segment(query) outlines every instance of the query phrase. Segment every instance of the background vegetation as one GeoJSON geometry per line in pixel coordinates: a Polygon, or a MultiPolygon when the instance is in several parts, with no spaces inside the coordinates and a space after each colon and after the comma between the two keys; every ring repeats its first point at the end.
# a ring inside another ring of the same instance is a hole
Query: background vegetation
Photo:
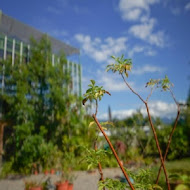
{"type": "MultiPolygon", "coordinates": [[[[4,176],[10,173],[20,173],[29,174],[37,166],[39,171],[53,168],[59,170],[71,168],[74,169],[86,169],[86,163],[82,160],[87,154],[83,147],[93,148],[92,139],[97,140],[98,147],[108,150],[107,143],[100,136],[97,138],[99,132],[88,126],[92,120],[82,106],[81,98],[74,94],[68,93],[68,86],[72,86],[69,71],[63,70],[67,62],[66,58],[63,54],[59,54],[61,59],[59,64],[52,65],[51,58],[52,52],[50,43],[46,37],[43,37],[38,44],[35,40],[32,40],[31,53],[29,62],[20,64],[19,60],[12,66],[11,58],[5,61],[1,61],[0,68],[0,73],[5,76],[5,88],[0,87],[1,92],[0,97],[2,112],[1,123],[5,123],[3,139],[3,166],[1,170],[1,175],[4,176]]],[[[158,155],[152,132],[144,129],[149,125],[147,117],[145,117],[138,111],[130,117],[123,120],[113,120],[114,126],[109,126],[110,137],[119,155],[124,162],[130,164],[144,164],[150,165],[155,162],[158,155]]],[[[168,160],[173,160],[185,158],[190,156],[190,107],[183,107],[181,116],[176,130],[174,134],[168,155],[168,160]]],[[[166,149],[169,131],[171,131],[173,124],[166,124],[159,118],[154,118],[154,121],[162,151],[166,149]]],[[[118,165],[110,155],[107,158],[108,162],[103,163],[103,167],[113,166],[114,167],[118,165]]],[[[186,104],[190,105],[190,93],[186,104]]]]}

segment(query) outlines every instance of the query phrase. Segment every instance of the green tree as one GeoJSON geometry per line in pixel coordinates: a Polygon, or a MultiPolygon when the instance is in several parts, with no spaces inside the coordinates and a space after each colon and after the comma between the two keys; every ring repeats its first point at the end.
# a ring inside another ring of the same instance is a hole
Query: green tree
{"type": "Polygon", "coordinates": [[[5,152],[4,156],[5,160],[12,160],[13,156],[16,167],[15,170],[19,171],[20,167],[28,167],[33,163],[39,160],[43,162],[41,158],[42,156],[41,149],[36,149],[34,153],[32,148],[38,145],[36,144],[47,144],[47,147],[57,146],[60,150],[67,151],[67,149],[63,149],[63,135],[69,136],[69,140],[73,135],[77,136],[74,132],[76,126],[78,125],[79,132],[85,123],[80,121],[81,113],[80,97],[73,95],[68,92],[68,88],[71,84],[70,71],[66,66],[67,62],[66,58],[63,53],[59,55],[59,60],[52,65],[52,53],[50,41],[49,41],[47,36],[43,36],[41,40],[38,42],[33,39],[31,41],[31,48],[29,61],[20,63],[20,58],[12,65],[11,59],[7,59],[4,63],[0,65],[0,72],[5,78],[5,87],[0,86],[1,93],[0,100],[6,106],[3,106],[2,115],[3,120],[8,122],[8,126],[5,128],[4,139],[4,148],[5,152]],[[23,161],[21,165],[21,160],[23,161]]]}

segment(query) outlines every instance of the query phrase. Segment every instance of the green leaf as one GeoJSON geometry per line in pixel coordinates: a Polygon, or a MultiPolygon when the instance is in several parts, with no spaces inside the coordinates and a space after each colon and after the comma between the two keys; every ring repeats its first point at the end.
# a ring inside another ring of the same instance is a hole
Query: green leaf
{"type": "Polygon", "coordinates": [[[89,164],[87,168],[87,170],[91,169],[93,165],[94,164],[89,164]]]}
{"type": "Polygon", "coordinates": [[[89,127],[92,127],[93,125],[97,125],[96,124],[93,120],[91,123],[90,121],[89,127]]]}
{"type": "Polygon", "coordinates": [[[153,185],[153,189],[157,189],[162,190],[162,189],[159,185],[155,184],[153,185]]]}
{"type": "Polygon", "coordinates": [[[107,121],[105,122],[101,122],[102,127],[103,126],[110,125],[114,127],[114,123],[112,122],[107,121]]]}
{"type": "Polygon", "coordinates": [[[94,84],[95,86],[95,81],[94,80],[90,80],[93,86],[94,84]]]}

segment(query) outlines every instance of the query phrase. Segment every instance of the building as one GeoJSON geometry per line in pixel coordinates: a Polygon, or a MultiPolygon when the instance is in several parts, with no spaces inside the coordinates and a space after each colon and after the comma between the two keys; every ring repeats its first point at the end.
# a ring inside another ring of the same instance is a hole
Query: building
{"type": "MultiPolygon", "coordinates": [[[[30,49],[30,38],[32,37],[37,40],[38,40],[45,34],[25,24],[18,21],[17,20],[6,15],[0,10],[0,60],[6,60],[8,56],[10,56],[12,60],[12,65],[14,65],[15,59],[16,56],[19,55],[19,57],[24,57],[26,60],[26,62],[29,61],[30,49]]],[[[67,67],[62,69],[66,69],[67,72],[70,72],[71,77],[72,81],[72,87],[68,87],[69,92],[76,95],[81,96],[82,92],[81,86],[82,70],[81,65],[79,64],[68,61],[67,63],[67,67]]],[[[70,56],[74,54],[79,54],[79,50],[78,49],[64,43],[50,36],[48,36],[50,40],[53,54],[52,55],[52,62],[53,66],[57,61],[59,63],[60,60],[58,56],[57,56],[60,51],[64,51],[64,52],[66,56],[70,56]]],[[[0,85],[3,87],[4,84],[3,77],[1,74],[0,81],[0,85]]]]}

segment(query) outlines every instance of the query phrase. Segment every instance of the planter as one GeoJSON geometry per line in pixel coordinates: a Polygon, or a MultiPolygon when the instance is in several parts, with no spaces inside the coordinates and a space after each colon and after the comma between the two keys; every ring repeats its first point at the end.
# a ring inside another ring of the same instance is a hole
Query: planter
{"type": "Polygon", "coordinates": [[[29,190],[42,190],[44,188],[40,187],[33,187],[29,188],[29,190]]]}
{"type": "Polygon", "coordinates": [[[38,175],[38,171],[36,169],[34,172],[34,175],[38,175]]]}
{"type": "Polygon", "coordinates": [[[73,184],[70,184],[69,182],[67,190],[73,190],[73,184]]]}
{"type": "Polygon", "coordinates": [[[64,181],[66,182],[57,183],[56,186],[56,190],[68,190],[68,181],[64,181]]]}
{"type": "Polygon", "coordinates": [[[48,173],[48,170],[45,170],[44,173],[46,175],[48,175],[49,171],[48,173]]]}
{"type": "Polygon", "coordinates": [[[55,174],[55,170],[53,169],[51,169],[50,172],[50,174],[55,174]]]}

